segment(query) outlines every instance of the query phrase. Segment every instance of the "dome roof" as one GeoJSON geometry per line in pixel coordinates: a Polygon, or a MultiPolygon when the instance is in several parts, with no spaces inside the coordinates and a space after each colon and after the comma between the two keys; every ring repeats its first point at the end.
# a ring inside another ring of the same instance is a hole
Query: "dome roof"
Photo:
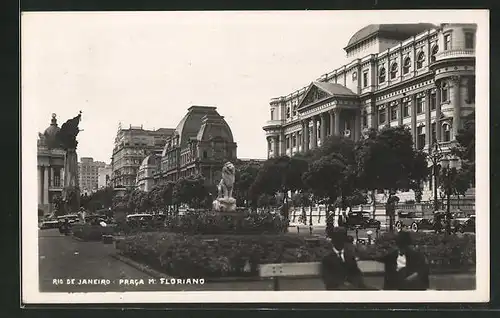
{"type": "Polygon", "coordinates": [[[144,158],[140,166],[141,168],[144,167],[151,165],[157,165],[158,163],[158,159],[159,159],[157,155],[155,154],[151,154],[144,158]]]}
{"type": "Polygon", "coordinates": [[[348,49],[353,46],[373,36],[378,35],[384,38],[394,39],[402,41],[410,37],[421,33],[425,31],[436,27],[435,25],[428,23],[419,23],[417,24],[371,24],[361,29],[354,34],[349,41],[345,49],[348,49]]]}
{"type": "Polygon", "coordinates": [[[216,107],[206,106],[192,106],[188,109],[188,113],[184,117],[179,123],[176,128],[175,133],[179,136],[179,140],[178,144],[181,148],[185,147],[190,139],[197,136],[204,117],[207,115],[213,115],[220,116],[216,110],[216,107]]]}
{"type": "Polygon", "coordinates": [[[52,148],[56,148],[60,146],[57,137],[57,135],[60,130],[57,123],[56,114],[52,114],[51,125],[47,128],[46,128],[43,134],[45,140],[44,140],[47,147],[52,148]]]}

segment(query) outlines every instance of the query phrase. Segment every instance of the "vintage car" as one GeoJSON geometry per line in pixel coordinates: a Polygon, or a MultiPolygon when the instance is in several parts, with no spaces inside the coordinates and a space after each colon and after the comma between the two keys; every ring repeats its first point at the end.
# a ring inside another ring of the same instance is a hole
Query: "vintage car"
{"type": "Polygon", "coordinates": [[[433,220],[425,218],[416,211],[407,211],[401,210],[396,213],[398,218],[395,225],[397,230],[400,231],[405,228],[409,228],[414,232],[421,230],[429,230],[433,229],[433,220]]]}
{"type": "Polygon", "coordinates": [[[143,213],[139,213],[137,214],[133,214],[127,215],[126,220],[127,224],[132,227],[146,227],[151,225],[153,221],[153,217],[155,217],[151,214],[143,213]]]}
{"type": "Polygon", "coordinates": [[[360,211],[352,211],[347,214],[345,225],[348,229],[359,228],[364,229],[369,228],[373,228],[380,229],[381,222],[372,218],[370,212],[360,211]]]}
{"type": "Polygon", "coordinates": [[[40,225],[40,229],[49,229],[58,228],[59,226],[59,222],[60,221],[52,219],[54,220],[46,220],[42,221],[40,225]]]}
{"type": "Polygon", "coordinates": [[[466,232],[475,232],[475,215],[469,215],[463,214],[459,213],[461,214],[455,214],[452,223],[452,227],[455,232],[465,233],[466,232]]]}

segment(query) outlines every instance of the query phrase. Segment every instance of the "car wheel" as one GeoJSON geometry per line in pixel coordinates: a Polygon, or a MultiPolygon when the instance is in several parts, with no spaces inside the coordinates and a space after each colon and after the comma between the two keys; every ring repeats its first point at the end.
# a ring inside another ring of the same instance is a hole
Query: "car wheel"
{"type": "Polygon", "coordinates": [[[396,229],[398,232],[402,230],[403,226],[402,222],[398,221],[396,224],[396,229]]]}
{"type": "Polygon", "coordinates": [[[415,222],[414,221],[411,225],[411,230],[414,232],[418,232],[419,228],[418,229],[418,224],[415,222]]]}

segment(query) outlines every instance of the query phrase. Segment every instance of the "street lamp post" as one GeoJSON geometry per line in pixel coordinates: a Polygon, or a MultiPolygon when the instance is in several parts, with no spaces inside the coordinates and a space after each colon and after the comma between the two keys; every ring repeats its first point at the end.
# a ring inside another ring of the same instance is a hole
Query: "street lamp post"
{"type": "Polygon", "coordinates": [[[447,203],[446,208],[447,229],[449,233],[451,229],[451,206],[450,199],[452,191],[453,180],[456,176],[457,158],[451,158],[449,159],[447,158],[442,160],[442,174],[445,182],[444,187],[447,203]]]}
{"type": "Polygon", "coordinates": [[[434,211],[437,211],[439,209],[438,202],[438,178],[440,167],[439,163],[443,157],[443,153],[436,139],[434,137],[433,143],[431,147],[431,149],[428,155],[429,160],[432,162],[433,177],[434,189],[434,211]]]}

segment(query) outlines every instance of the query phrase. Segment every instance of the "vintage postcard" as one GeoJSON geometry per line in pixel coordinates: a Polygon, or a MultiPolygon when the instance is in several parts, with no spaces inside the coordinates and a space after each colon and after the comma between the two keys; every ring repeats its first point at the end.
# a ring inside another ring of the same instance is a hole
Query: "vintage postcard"
{"type": "Polygon", "coordinates": [[[22,300],[24,304],[91,303],[206,303],[343,302],[347,303],[410,302],[489,302],[489,11],[482,10],[396,11],[83,12],[28,12],[21,16],[22,106],[22,300]]]}

